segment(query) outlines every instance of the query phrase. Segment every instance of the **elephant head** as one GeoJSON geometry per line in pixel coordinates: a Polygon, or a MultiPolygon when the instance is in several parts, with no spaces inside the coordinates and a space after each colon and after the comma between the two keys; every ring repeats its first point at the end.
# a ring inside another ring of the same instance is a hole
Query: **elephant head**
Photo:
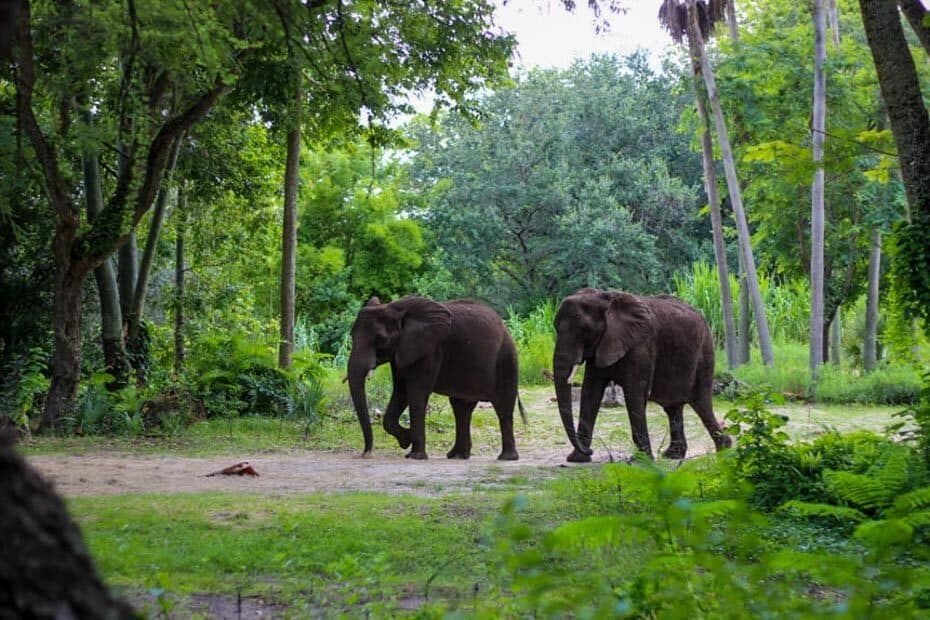
{"type": "Polygon", "coordinates": [[[382,305],[377,297],[372,297],[359,312],[351,329],[352,349],[348,362],[347,374],[351,397],[363,433],[365,446],[363,455],[370,455],[373,443],[371,425],[364,384],[368,375],[375,367],[390,361],[395,371],[407,368],[423,357],[433,352],[451,331],[451,313],[443,305],[423,297],[409,297],[382,305]]]}
{"type": "Polygon", "coordinates": [[[560,416],[569,439],[576,451],[589,456],[593,451],[579,439],[582,428],[576,436],[572,409],[571,381],[580,363],[593,363],[598,368],[608,367],[620,361],[628,351],[650,337],[653,331],[651,311],[636,296],[620,292],[609,292],[585,288],[563,299],[555,318],[557,337],[553,357],[553,371],[555,388],[560,416]]]}

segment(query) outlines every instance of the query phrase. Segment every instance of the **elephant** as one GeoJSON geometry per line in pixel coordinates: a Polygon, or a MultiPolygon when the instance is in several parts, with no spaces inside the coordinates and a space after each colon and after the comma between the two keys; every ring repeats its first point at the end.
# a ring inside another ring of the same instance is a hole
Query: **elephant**
{"type": "Polygon", "coordinates": [[[669,420],[671,441],[663,456],[675,459],[685,458],[687,447],[683,425],[683,406],[688,403],[695,410],[712,438],[718,451],[731,445],[731,439],[718,422],[712,409],[712,397],[715,356],[714,342],[706,321],[698,311],[678,298],[669,295],[639,296],[624,292],[587,288],[563,298],[554,320],[557,336],[553,356],[554,382],[560,416],[573,450],[567,457],[568,462],[590,462],[592,434],[605,388],[611,380],[622,387],[636,449],[653,458],[645,415],[647,399],[657,403],[665,410],[669,420]],[[576,436],[572,409],[571,380],[580,363],[586,363],[581,395],[578,428],[576,436]]]}
{"type": "MultiPolygon", "coordinates": [[[[513,431],[513,410],[517,402],[518,366],[516,347],[501,318],[488,306],[472,300],[435,301],[419,296],[409,296],[383,305],[377,297],[373,297],[361,308],[351,329],[352,345],[347,374],[352,401],[364,436],[364,458],[371,455],[373,439],[365,391],[366,376],[377,366],[390,362],[393,386],[391,397],[383,415],[383,427],[404,449],[412,447],[406,458],[426,459],[425,436],[425,419],[427,402],[431,392],[448,396],[454,413],[456,425],[455,443],[447,454],[448,458],[469,459],[472,447],[470,427],[472,413],[479,401],[490,401],[498,416],[502,439],[501,460],[518,460],[513,431]],[[399,421],[400,414],[409,406],[410,428],[401,427],[399,421]]],[[[525,412],[520,402],[520,411],[525,421],[525,412]]]]}

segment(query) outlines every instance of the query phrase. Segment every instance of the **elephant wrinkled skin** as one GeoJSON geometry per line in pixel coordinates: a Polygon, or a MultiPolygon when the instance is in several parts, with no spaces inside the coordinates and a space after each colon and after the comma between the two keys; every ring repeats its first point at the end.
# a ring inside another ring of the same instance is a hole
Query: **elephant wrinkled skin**
{"type": "Polygon", "coordinates": [[[407,458],[426,459],[425,440],[425,417],[428,398],[432,392],[448,396],[454,413],[456,424],[456,441],[446,457],[468,459],[472,446],[470,430],[471,417],[478,401],[490,401],[499,417],[502,439],[501,461],[518,459],[513,432],[513,413],[517,398],[518,366],[516,348],[500,317],[490,308],[480,303],[467,300],[437,302],[421,297],[411,296],[383,305],[375,296],[360,310],[351,331],[353,345],[348,364],[348,378],[351,395],[364,436],[365,446],[363,456],[370,454],[373,442],[364,382],[370,370],[389,362],[392,371],[393,391],[383,416],[383,428],[397,439],[402,449],[412,446],[407,458]],[[402,427],[399,422],[400,415],[409,405],[410,429],[402,427]]]}
{"type": "Polygon", "coordinates": [[[731,446],[731,440],[718,423],[712,408],[712,395],[715,352],[713,338],[702,315],[680,299],[665,295],[650,297],[587,288],[563,299],[555,319],[557,338],[553,359],[554,381],[560,415],[568,437],[574,448],[567,460],[573,462],[590,462],[592,434],[604,391],[610,380],[623,388],[635,448],[652,458],[652,453],[645,415],[647,399],[662,405],[669,419],[671,442],[663,457],[683,459],[687,450],[683,422],[683,406],[688,403],[696,411],[719,450],[731,446]],[[575,430],[572,409],[570,379],[581,362],[585,364],[577,434],[575,430]]]}

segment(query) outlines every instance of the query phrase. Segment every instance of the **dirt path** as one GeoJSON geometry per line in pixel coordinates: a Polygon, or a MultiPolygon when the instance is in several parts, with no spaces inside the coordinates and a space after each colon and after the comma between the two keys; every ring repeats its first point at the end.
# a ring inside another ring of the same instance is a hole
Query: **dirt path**
{"type": "MultiPolygon", "coordinates": [[[[568,467],[590,467],[564,463],[570,449],[553,403],[537,397],[529,408],[532,425],[516,427],[520,461],[503,463],[495,459],[499,446],[499,432],[490,413],[486,424],[473,424],[474,450],[470,461],[448,460],[443,456],[451,439],[448,435],[427,437],[431,458],[426,461],[412,461],[390,440],[376,445],[373,458],[361,459],[357,449],[320,450],[300,449],[268,453],[232,452],[218,456],[194,457],[168,453],[154,455],[122,450],[76,455],[34,455],[27,459],[66,496],[88,496],[144,493],[165,494],[204,492],[248,492],[274,495],[300,493],[352,491],[433,495],[464,492],[502,485],[520,489],[522,481],[554,476],[568,467]],[[205,476],[246,459],[260,476],[205,476]]],[[[807,440],[821,433],[827,425],[845,432],[856,428],[881,429],[891,418],[887,409],[853,415],[825,412],[809,406],[792,406],[783,408],[791,417],[787,429],[793,436],[807,440]]],[[[618,446],[632,447],[625,413],[618,408],[601,413],[595,436],[595,465],[610,460],[605,444],[610,445],[615,459],[629,457],[618,446]]],[[[712,442],[694,414],[684,416],[689,458],[714,450],[712,442]]],[[[666,444],[668,429],[664,414],[653,409],[649,414],[653,449],[657,452],[666,444]]]]}
{"type": "MultiPolygon", "coordinates": [[[[149,456],[120,455],[32,456],[27,459],[66,496],[86,496],[136,493],[253,492],[273,495],[295,493],[365,491],[430,495],[463,492],[480,487],[514,484],[513,479],[555,475],[564,464],[566,450],[562,448],[523,454],[518,462],[500,462],[492,456],[477,455],[467,461],[438,458],[418,462],[406,459],[400,454],[376,454],[373,458],[361,459],[356,452],[307,451],[299,453],[244,456],[260,476],[205,476],[236,463],[239,457],[194,458],[169,455],[149,456]]],[[[595,461],[605,462],[609,457],[602,450],[595,461]]]]}

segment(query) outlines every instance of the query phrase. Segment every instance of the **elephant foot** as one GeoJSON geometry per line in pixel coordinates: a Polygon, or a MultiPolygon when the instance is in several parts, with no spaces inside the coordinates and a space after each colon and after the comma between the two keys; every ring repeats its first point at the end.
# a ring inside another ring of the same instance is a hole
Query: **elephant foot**
{"type": "Polygon", "coordinates": [[[447,459],[457,459],[468,460],[470,457],[470,450],[467,451],[453,447],[447,454],[447,459]]]}
{"type": "Polygon", "coordinates": [[[401,449],[406,449],[410,447],[412,443],[412,434],[409,430],[405,429],[401,429],[401,431],[397,434],[395,436],[401,449]]]}
{"type": "Polygon", "coordinates": [[[577,450],[574,450],[568,455],[567,460],[568,462],[581,463],[587,463],[592,461],[591,455],[582,453],[577,450]]]}
{"type": "Polygon", "coordinates": [[[411,451],[405,455],[406,458],[418,460],[427,460],[428,457],[425,451],[411,451]]]}
{"type": "Polygon", "coordinates": [[[514,450],[510,451],[502,451],[497,458],[498,460],[507,461],[515,461],[519,459],[518,453],[514,450]]]}
{"type": "Polygon", "coordinates": [[[732,447],[732,440],[731,436],[727,434],[721,433],[714,438],[714,441],[717,452],[732,447]]]}
{"type": "Polygon", "coordinates": [[[672,444],[669,448],[662,453],[662,457],[667,459],[678,460],[684,459],[686,455],[687,447],[680,445],[672,444]]]}

